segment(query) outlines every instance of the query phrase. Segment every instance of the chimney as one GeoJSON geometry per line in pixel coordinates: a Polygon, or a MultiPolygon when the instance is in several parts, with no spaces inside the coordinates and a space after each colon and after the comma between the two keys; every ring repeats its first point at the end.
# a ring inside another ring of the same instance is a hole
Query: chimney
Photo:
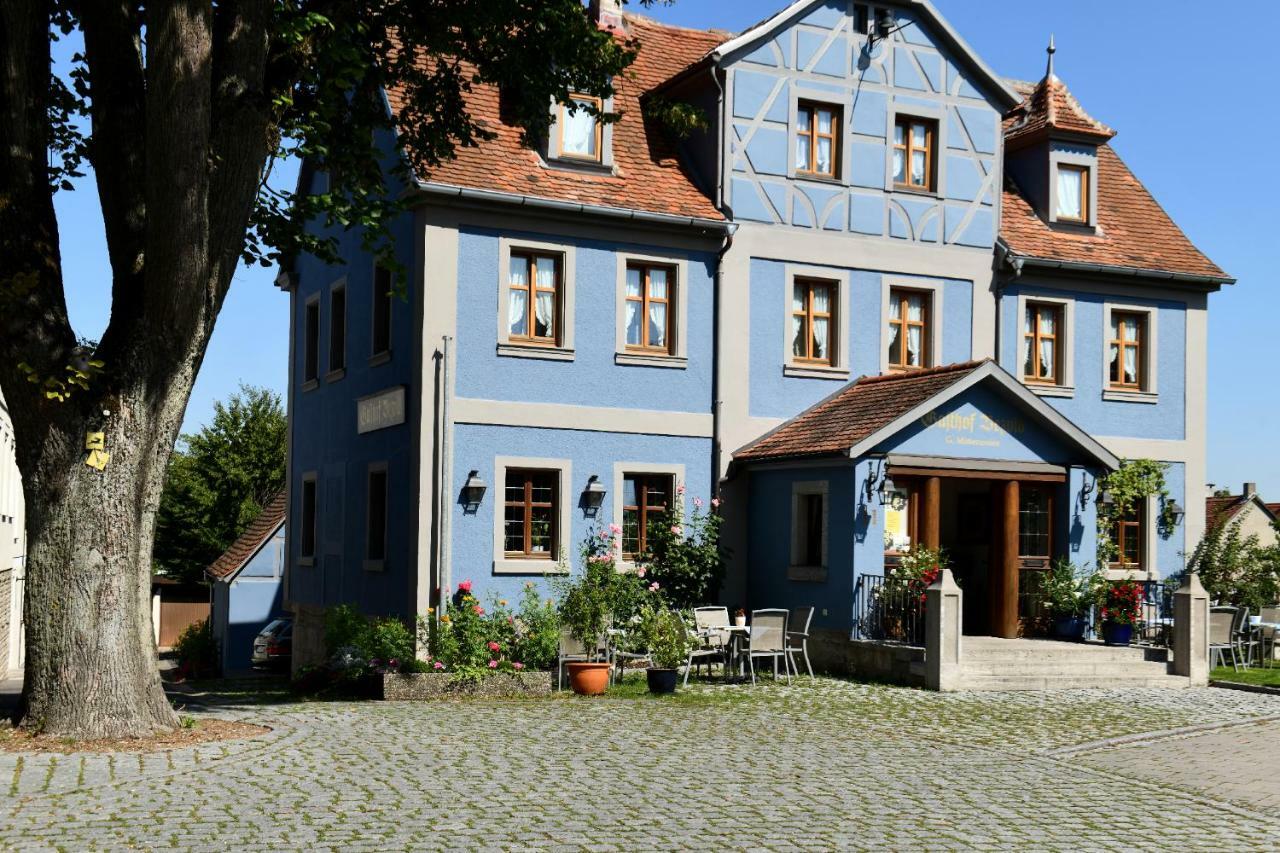
{"type": "Polygon", "coordinates": [[[605,27],[611,27],[621,31],[625,29],[622,13],[621,0],[589,0],[589,13],[592,19],[599,25],[605,27]]]}
{"type": "Polygon", "coordinates": [[[1245,498],[1251,497],[1257,494],[1257,484],[1254,482],[1245,482],[1243,488],[1243,493],[1245,498]]]}

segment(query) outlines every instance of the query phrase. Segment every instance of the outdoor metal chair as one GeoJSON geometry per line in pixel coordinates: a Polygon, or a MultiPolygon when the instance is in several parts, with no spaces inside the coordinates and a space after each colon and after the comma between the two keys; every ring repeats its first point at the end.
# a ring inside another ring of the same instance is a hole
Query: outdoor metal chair
{"type": "Polygon", "coordinates": [[[706,663],[710,675],[711,664],[720,663],[727,676],[729,665],[729,647],[726,640],[727,632],[714,630],[728,625],[727,608],[698,608],[694,610],[695,628],[689,632],[693,642],[686,664],[683,684],[687,686],[690,674],[696,665],[706,663]],[[720,618],[713,611],[720,611],[724,616],[723,621],[716,621],[720,618]]]}
{"type": "Polygon", "coordinates": [[[1264,666],[1270,667],[1274,659],[1278,631],[1277,627],[1280,623],[1280,606],[1266,607],[1260,609],[1260,631],[1259,640],[1264,666]]]}
{"type": "Polygon", "coordinates": [[[625,674],[627,664],[639,661],[651,661],[651,656],[648,650],[642,651],[628,650],[624,647],[626,642],[627,634],[625,630],[611,628],[607,631],[608,647],[608,659],[611,664],[610,677],[613,683],[619,683],[625,674]]]}
{"type": "Polygon", "coordinates": [[[557,671],[557,689],[563,689],[564,683],[564,670],[565,664],[573,662],[589,662],[592,658],[585,646],[573,637],[568,628],[562,628],[560,632],[557,671]]]}
{"type": "Polygon", "coordinates": [[[1211,666],[1216,665],[1224,665],[1224,655],[1229,654],[1234,669],[1239,669],[1233,637],[1233,630],[1238,613],[1236,607],[1226,606],[1215,606],[1210,609],[1209,620],[1209,646],[1211,666]]]}
{"type": "Polygon", "coordinates": [[[792,670],[799,674],[795,655],[800,654],[804,659],[809,677],[814,677],[807,650],[807,643],[814,607],[803,607],[790,609],[786,637],[787,654],[790,660],[792,670]]]}
{"type": "Polygon", "coordinates": [[[1259,643],[1255,636],[1255,630],[1249,620],[1249,608],[1241,605],[1237,610],[1237,617],[1233,627],[1233,642],[1237,648],[1246,668],[1252,665],[1254,650],[1258,647],[1259,643]]]}
{"type": "Polygon", "coordinates": [[[754,660],[758,658],[772,658],[775,681],[778,675],[778,664],[780,658],[788,683],[790,682],[791,668],[787,652],[787,629],[788,611],[780,609],[763,609],[753,611],[749,641],[745,654],[753,685],[755,683],[754,660]]]}

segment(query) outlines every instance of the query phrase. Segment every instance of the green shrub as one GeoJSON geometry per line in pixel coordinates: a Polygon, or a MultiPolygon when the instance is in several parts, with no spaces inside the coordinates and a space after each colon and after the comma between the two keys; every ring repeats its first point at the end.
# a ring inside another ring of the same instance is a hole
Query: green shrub
{"type": "Polygon", "coordinates": [[[198,677],[217,673],[219,657],[219,646],[213,635],[211,620],[207,618],[199,622],[187,626],[180,634],[174,646],[174,652],[178,660],[180,673],[187,677],[198,677]]]}
{"type": "Polygon", "coordinates": [[[325,643],[331,665],[358,675],[369,670],[395,669],[413,658],[415,651],[414,635],[402,621],[393,617],[369,618],[350,605],[340,605],[327,610],[325,616],[325,643]]]}

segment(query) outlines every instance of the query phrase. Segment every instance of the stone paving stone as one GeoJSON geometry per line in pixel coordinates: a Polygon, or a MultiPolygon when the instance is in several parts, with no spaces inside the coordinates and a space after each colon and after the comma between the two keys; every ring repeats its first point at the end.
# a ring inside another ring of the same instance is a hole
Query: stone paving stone
{"type": "Polygon", "coordinates": [[[1280,816],[1265,791],[1261,774],[1232,776],[1233,762],[1275,767],[1280,756],[1280,723],[1236,726],[1207,734],[1059,756],[1058,749],[1120,736],[1211,723],[1239,723],[1280,714],[1278,698],[1216,690],[1077,691],[1035,694],[940,694],[847,682],[802,680],[791,686],[701,687],[676,700],[558,697],[546,700],[427,703],[314,703],[187,710],[272,725],[266,737],[146,755],[0,755],[0,781],[11,794],[0,807],[0,849],[479,849],[600,850],[720,848],[740,849],[1031,848],[1047,850],[1193,848],[1274,848],[1280,840],[1280,816]]]}

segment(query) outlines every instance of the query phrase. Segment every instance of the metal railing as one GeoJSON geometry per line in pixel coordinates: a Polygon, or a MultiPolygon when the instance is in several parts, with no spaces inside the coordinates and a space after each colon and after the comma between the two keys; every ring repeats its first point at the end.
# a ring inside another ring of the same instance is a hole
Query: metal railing
{"type": "Polygon", "coordinates": [[[895,585],[886,585],[884,575],[860,574],[855,585],[854,598],[854,638],[915,646],[924,646],[925,610],[919,594],[895,585]]]}

